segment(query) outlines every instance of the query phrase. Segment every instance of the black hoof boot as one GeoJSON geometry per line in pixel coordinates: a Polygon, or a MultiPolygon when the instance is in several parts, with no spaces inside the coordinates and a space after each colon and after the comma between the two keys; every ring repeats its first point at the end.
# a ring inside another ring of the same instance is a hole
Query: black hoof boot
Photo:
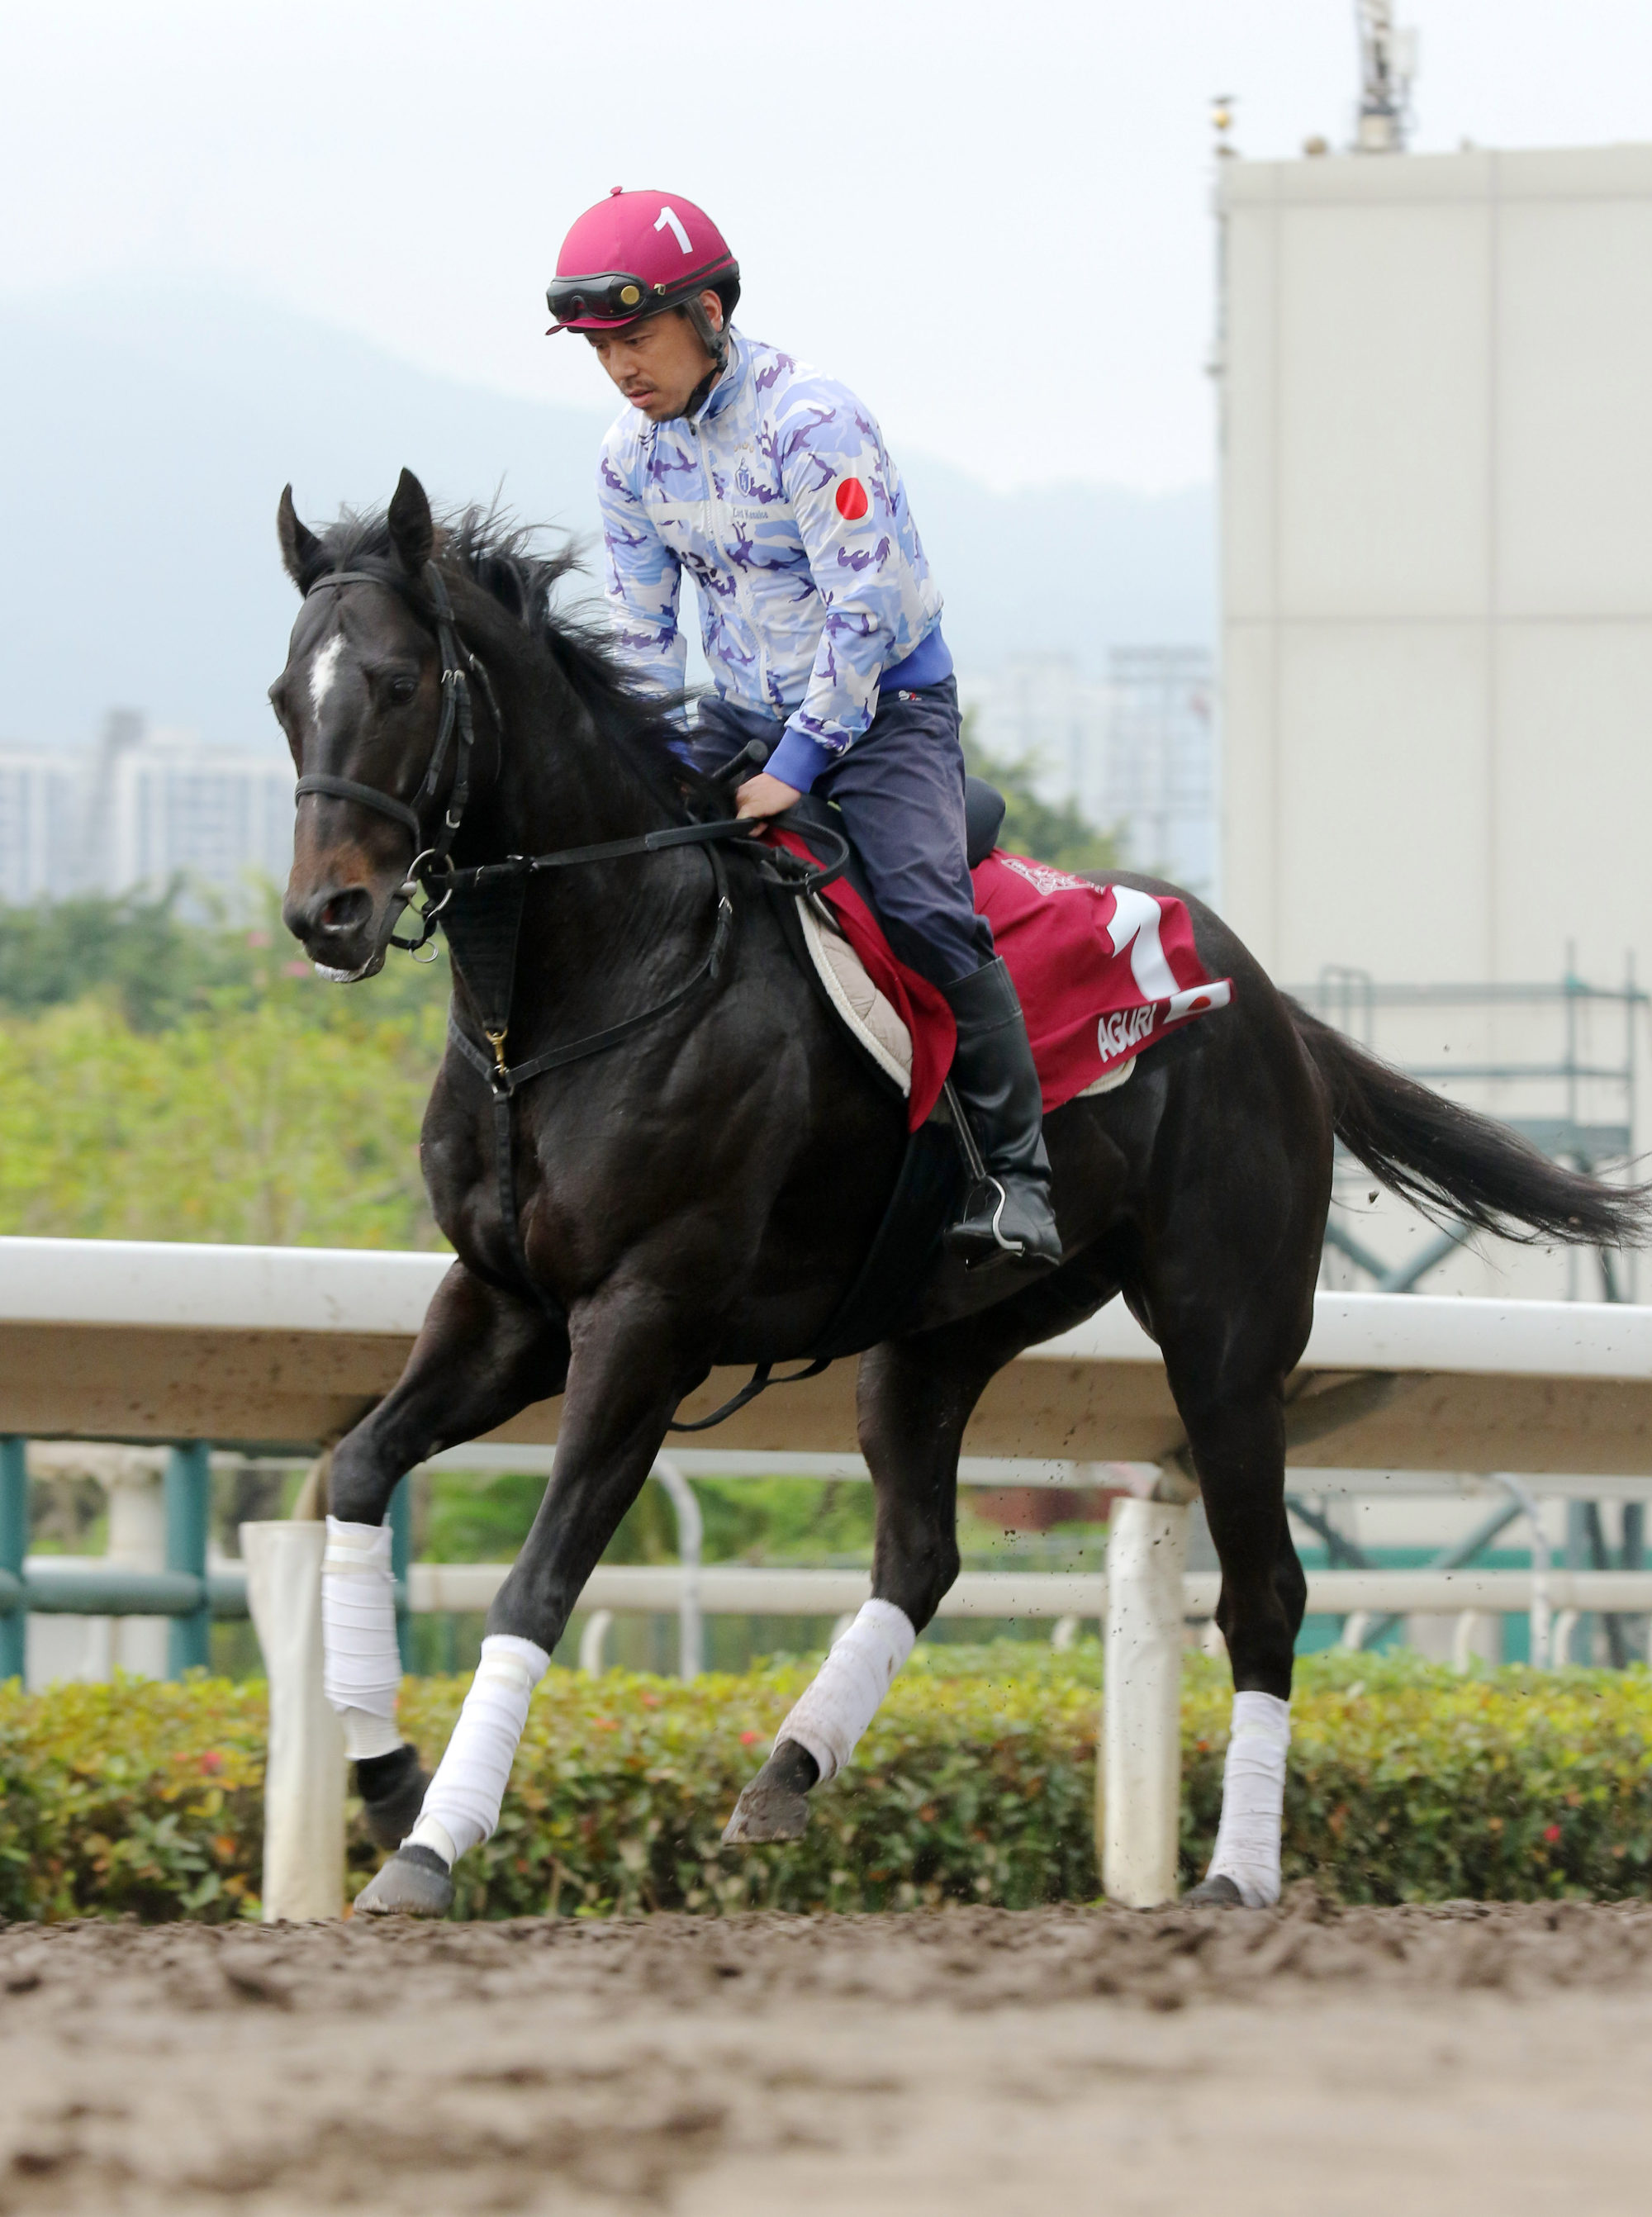
{"type": "Polygon", "coordinates": [[[376,1845],[394,1850],[414,1830],[430,1779],[421,1766],[416,1749],[405,1743],[386,1756],[359,1759],[355,1766],[356,1786],[363,1803],[365,1819],[376,1845]]]}
{"type": "Polygon", "coordinates": [[[1245,1905],[1241,1890],[1235,1880],[1224,1874],[1216,1874],[1208,1876],[1182,1898],[1187,1905],[1242,1907],[1245,1905]]]}
{"type": "Polygon", "coordinates": [[[399,1848],[355,1899],[355,1911],[369,1915],[402,1915],[428,1918],[445,1917],[451,1908],[456,1893],[448,1867],[434,1850],[420,1845],[399,1848]]]}
{"type": "Polygon", "coordinates": [[[819,1779],[816,1760],[796,1742],[786,1740],[777,1748],[755,1779],[743,1789],[722,1837],[724,1844],[738,1845],[789,1841],[802,1837],[809,1820],[808,1789],[819,1779]]]}

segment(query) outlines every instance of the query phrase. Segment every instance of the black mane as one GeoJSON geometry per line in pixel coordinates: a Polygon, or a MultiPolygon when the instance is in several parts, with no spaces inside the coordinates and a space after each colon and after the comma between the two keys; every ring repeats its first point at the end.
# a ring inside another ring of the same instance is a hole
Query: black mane
{"type": "MultiPolygon", "coordinates": [[[[676,715],[685,698],[643,690],[620,657],[601,618],[572,616],[553,606],[557,589],[583,567],[573,541],[547,553],[537,529],[519,525],[498,508],[474,505],[438,516],[435,559],[444,571],[480,587],[546,652],[605,740],[675,814],[681,815],[685,795],[702,796],[709,783],[675,753],[672,743],[681,735],[676,715]]],[[[329,571],[364,563],[399,569],[385,512],[345,509],[320,539],[299,582],[304,591],[329,571]]]]}

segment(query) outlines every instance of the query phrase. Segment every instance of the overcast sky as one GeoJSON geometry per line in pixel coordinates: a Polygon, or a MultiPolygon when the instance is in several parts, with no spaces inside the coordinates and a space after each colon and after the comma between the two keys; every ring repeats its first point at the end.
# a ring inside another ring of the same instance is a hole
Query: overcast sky
{"type": "MultiPolygon", "coordinates": [[[[518,393],[606,407],[607,391],[583,344],[544,337],[543,287],[568,222],[613,184],[665,187],[701,201],[725,228],[747,272],[743,324],[848,378],[878,412],[895,445],[920,445],[1001,486],[1069,477],[1159,489],[1211,475],[1210,96],[1237,96],[1236,144],[1249,156],[1293,155],[1310,133],[1346,140],[1357,75],[1350,0],[1028,0],[837,6],[764,0],[568,5],[567,0],[119,0],[0,1],[0,293],[204,276],[347,326],[427,367],[518,393]]],[[[1421,36],[1417,145],[1534,145],[1652,139],[1652,6],[1637,0],[1400,0],[1421,36]]]]}

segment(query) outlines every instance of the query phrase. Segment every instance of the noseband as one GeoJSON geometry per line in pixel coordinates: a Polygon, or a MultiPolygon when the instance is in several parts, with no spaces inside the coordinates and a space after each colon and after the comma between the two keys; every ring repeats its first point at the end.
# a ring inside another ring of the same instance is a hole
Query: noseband
{"type": "MultiPolygon", "coordinates": [[[[415,856],[389,910],[387,923],[393,923],[422,889],[427,896],[426,908],[416,915],[421,934],[411,940],[387,931],[379,942],[416,953],[434,937],[438,917],[452,895],[452,849],[469,798],[475,737],[470,682],[473,676],[481,686],[502,744],[502,733],[497,703],[485,666],[459,641],[447,584],[434,560],[427,563],[420,578],[429,602],[441,664],[441,714],[428,769],[413,805],[359,781],[315,772],[300,777],[295,785],[295,801],[310,794],[348,800],[389,818],[410,832],[415,856]],[[458,736],[453,787],[435,838],[426,844],[422,812],[434,803],[454,735],[458,736]],[[430,900],[430,878],[439,873],[447,881],[441,899],[430,900]]],[[[357,584],[379,585],[408,598],[406,581],[391,571],[348,569],[329,571],[307,588],[305,599],[322,590],[357,584]]]]}

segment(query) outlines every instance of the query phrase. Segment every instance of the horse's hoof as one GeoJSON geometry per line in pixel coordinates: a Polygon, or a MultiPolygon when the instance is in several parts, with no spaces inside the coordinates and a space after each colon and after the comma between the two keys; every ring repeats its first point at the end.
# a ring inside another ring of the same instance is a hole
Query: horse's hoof
{"type": "Polygon", "coordinates": [[[743,1790],[722,1837],[724,1844],[739,1845],[795,1840],[804,1834],[809,1821],[809,1805],[804,1794],[758,1777],[743,1790]]]}
{"type": "Polygon", "coordinates": [[[1193,1905],[1212,1905],[1224,1907],[1242,1907],[1245,1905],[1241,1890],[1234,1880],[1224,1874],[1216,1874],[1208,1876],[1183,1897],[1184,1904],[1193,1905]]]}
{"type": "Polygon", "coordinates": [[[447,1916],[453,1903],[455,1890],[448,1868],[434,1850],[418,1844],[398,1850],[355,1899],[354,1908],[358,1913],[439,1918],[447,1916]]]}
{"type": "Polygon", "coordinates": [[[375,1844],[392,1850],[399,1847],[416,1825],[429,1782],[413,1745],[406,1744],[385,1757],[360,1759],[355,1765],[357,1788],[362,1798],[364,1817],[375,1844]]]}

